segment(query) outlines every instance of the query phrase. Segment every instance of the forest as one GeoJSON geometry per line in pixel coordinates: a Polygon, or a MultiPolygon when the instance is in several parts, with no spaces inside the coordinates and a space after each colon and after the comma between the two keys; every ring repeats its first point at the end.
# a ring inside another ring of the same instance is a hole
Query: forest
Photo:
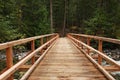
{"type": "Polygon", "coordinates": [[[95,35],[108,37],[112,38],[116,38],[120,39],[120,0],[0,0],[0,43],[23,38],[45,34],[58,32],[61,36],[65,36],[66,33],[78,33],[95,35]]]}
{"type": "MultiPolygon", "coordinates": [[[[0,0],[0,43],[3,43],[15,40],[41,35],[53,33],[59,33],[61,37],[65,37],[67,33],[69,33],[85,34],[92,35],[106,37],[118,39],[120,39],[120,0],[0,0]]],[[[5,60],[2,64],[2,59],[0,59],[0,72],[3,68],[4,65],[5,67],[5,60]]],[[[24,46],[18,46],[19,49],[22,49],[27,46],[26,45],[24,46]]],[[[120,45],[118,49],[118,45],[117,44],[117,49],[119,53],[119,51],[120,45]]],[[[111,46],[109,45],[111,44],[104,44],[103,47],[107,45],[111,46]]],[[[0,51],[0,56],[2,53],[2,51],[0,51]]],[[[14,61],[17,61],[15,58],[14,61]]],[[[27,50],[27,48],[24,49],[27,50]]],[[[6,52],[4,51],[3,51],[4,53],[6,52]]],[[[119,59],[120,61],[120,56],[119,59]]],[[[18,73],[17,76],[19,75],[18,73]]]]}

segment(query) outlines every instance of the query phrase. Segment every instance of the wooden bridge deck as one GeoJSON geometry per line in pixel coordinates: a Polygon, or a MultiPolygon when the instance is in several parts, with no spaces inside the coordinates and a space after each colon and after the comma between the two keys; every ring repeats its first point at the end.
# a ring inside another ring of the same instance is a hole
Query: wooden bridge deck
{"type": "Polygon", "coordinates": [[[83,53],[78,51],[78,50],[72,43],[69,39],[65,38],[59,38],[55,44],[48,52],[44,58],[39,64],[35,70],[33,72],[28,79],[29,80],[107,80],[103,74],[97,69],[95,67],[85,56],[83,53]]]}

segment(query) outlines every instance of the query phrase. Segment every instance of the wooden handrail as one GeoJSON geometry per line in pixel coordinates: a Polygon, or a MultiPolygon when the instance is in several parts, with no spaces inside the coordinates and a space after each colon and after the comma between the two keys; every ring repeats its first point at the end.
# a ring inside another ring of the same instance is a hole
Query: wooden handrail
{"type": "MultiPolygon", "coordinates": [[[[49,44],[51,44],[60,36],[57,34],[49,34],[47,35],[45,35],[33,37],[19,40],[14,41],[0,44],[0,49],[5,49],[8,51],[6,53],[8,57],[7,56],[7,61],[8,67],[7,65],[8,70],[7,70],[3,73],[0,75],[0,80],[5,80],[9,78],[9,80],[13,80],[13,76],[10,75],[13,75],[15,71],[16,71],[29,60],[35,56],[35,54],[43,49],[44,47],[49,46],[51,45],[49,44]],[[31,48],[32,52],[20,61],[14,65],[13,66],[12,55],[12,48],[13,46],[25,43],[28,43],[26,42],[31,42],[31,48]],[[48,36],[50,36],[50,37],[53,36],[50,40],[45,43],[43,45],[43,40],[42,42],[43,46],[42,44],[38,49],[37,47],[36,51],[34,45],[35,47],[34,41],[37,39],[41,39],[45,37],[49,37],[48,36]]],[[[33,63],[31,64],[34,64],[35,60],[34,58],[34,60],[32,59],[33,63]]]]}
{"type": "MultiPolygon", "coordinates": [[[[91,55],[89,55],[90,51],[93,52],[97,53],[100,57],[106,60],[107,62],[113,65],[116,66],[117,69],[118,69],[118,71],[120,71],[120,64],[117,63],[116,61],[108,57],[108,56],[102,53],[101,48],[102,48],[102,45],[101,45],[102,44],[100,39],[100,45],[99,45],[99,48],[100,50],[99,51],[91,47],[90,45],[87,45],[87,44],[90,44],[90,42],[88,41],[86,45],[85,43],[77,39],[76,37],[73,37],[73,34],[69,34],[67,36],[75,44],[76,47],[78,47],[80,50],[83,51],[83,53],[85,53],[86,56],[91,60],[91,62],[93,62],[105,75],[109,80],[116,80],[112,76],[110,76],[109,72],[106,71],[106,72],[103,66],[101,66],[101,64],[100,64],[101,62],[99,63],[99,61],[98,61],[98,63],[92,58],[91,55]],[[89,51],[86,52],[83,48],[83,47],[86,48],[87,50],[89,50],[89,51]],[[80,46],[80,45],[82,45],[80,46]]],[[[99,57],[98,57],[98,60],[99,60],[99,57]]],[[[87,35],[86,38],[87,38],[87,35]]],[[[88,40],[90,40],[88,39],[88,40]]],[[[120,41],[118,40],[118,41],[120,41]]]]}
{"type": "Polygon", "coordinates": [[[78,42],[89,49],[93,52],[93,51],[97,53],[103,57],[101,58],[103,58],[108,61],[108,62],[113,64],[119,67],[120,69],[120,64],[119,64],[114,60],[110,58],[106,55],[99,51],[91,47],[80,41],[76,39],[71,36],[70,37],[71,39],[78,42]]]}
{"type": "MultiPolygon", "coordinates": [[[[79,40],[81,40],[82,42],[87,42],[87,45],[89,45],[90,46],[90,41],[91,39],[98,40],[98,49],[101,53],[103,50],[102,51],[103,43],[105,41],[105,42],[115,43],[115,44],[120,44],[120,40],[119,39],[112,39],[113,38],[99,37],[99,36],[85,35],[85,34],[74,34],[74,33],[69,33],[68,35],[70,35],[79,40]],[[85,40],[83,41],[83,39],[85,40]],[[79,38],[79,39],[78,38],[79,38]]],[[[100,55],[98,55],[98,63],[101,64],[102,61],[102,57],[100,55]]],[[[89,49],[88,49],[88,53],[89,53],[89,49]]],[[[83,45],[82,45],[83,46],[83,45]]],[[[83,48],[83,47],[82,47],[83,48]]]]}
{"type": "Polygon", "coordinates": [[[0,44],[0,50],[10,47],[10,46],[14,46],[26,43],[31,41],[34,40],[46,37],[51,36],[53,36],[57,34],[55,33],[51,34],[50,34],[38,36],[27,38],[13,41],[9,42],[3,43],[0,44]]]}
{"type": "Polygon", "coordinates": [[[37,60],[32,66],[33,67],[30,67],[28,71],[24,74],[20,80],[27,80],[27,79],[31,73],[32,73],[35,68],[43,58],[51,47],[55,44],[55,43],[56,42],[52,43],[50,47],[48,47],[48,48],[37,60]]]}
{"type": "Polygon", "coordinates": [[[69,33],[70,35],[82,37],[89,38],[93,39],[100,40],[113,43],[118,44],[120,44],[120,40],[116,39],[109,38],[96,36],[88,35],[83,34],[79,34],[69,33]]]}

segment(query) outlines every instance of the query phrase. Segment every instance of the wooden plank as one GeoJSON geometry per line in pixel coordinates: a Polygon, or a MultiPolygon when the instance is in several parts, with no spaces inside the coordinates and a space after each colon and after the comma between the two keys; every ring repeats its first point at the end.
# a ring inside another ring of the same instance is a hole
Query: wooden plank
{"type": "Polygon", "coordinates": [[[37,53],[41,50],[48,44],[51,42],[52,42],[58,38],[58,36],[55,37],[49,41],[47,42],[43,45],[38,48],[27,56],[16,64],[9,69],[7,71],[0,75],[0,80],[5,80],[12,74],[17,70],[18,70],[20,66],[24,64],[29,60],[37,53]]]}
{"type": "Polygon", "coordinates": [[[91,50],[95,52],[99,55],[103,57],[101,58],[104,58],[107,62],[112,64],[116,66],[120,69],[120,64],[116,63],[116,61],[111,58],[110,58],[106,55],[99,51],[95,49],[90,46],[89,46],[84,43],[80,41],[79,41],[71,36],[69,36],[70,39],[74,41],[76,41],[83,45],[91,50]]]}
{"type": "Polygon", "coordinates": [[[20,66],[19,70],[21,71],[25,71],[29,69],[32,65],[23,65],[21,66],[20,66]]]}
{"type": "Polygon", "coordinates": [[[59,62],[53,63],[54,62],[50,63],[42,63],[41,66],[47,66],[52,65],[50,66],[54,65],[52,66],[57,65],[61,65],[61,64],[69,66],[81,66],[79,67],[84,66],[92,66],[94,64],[90,63],[85,63],[87,64],[83,63],[70,63],[72,62],[68,63],[69,62],[63,63],[57,63],[59,62]]]}
{"type": "Polygon", "coordinates": [[[104,69],[108,71],[112,71],[110,72],[114,71],[112,72],[116,71],[120,71],[118,67],[114,66],[103,66],[104,69]]]}
{"type": "Polygon", "coordinates": [[[110,80],[116,80],[112,77],[114,76],[112,76],[101,66],[89,55],[81,48],[75,43],[72,41],[75,46],[83,52],[86,56],[96,67],[97,68],[110,80]]]}
{"type": "MultiPolygon", "coordinates": [[[[37,72],[39,73],[35,72],[37,73],[30,75],[33,76],[37,76],[41,77],[39,76],[46,77],[53,77],[51,76],[55,77],[56,75],[56,77],[61,76],[66,77],[64,76],[77,77],[101,77],[105,78],[103,74],[102,76],[98,71],[93,72],[93,71],[88,72],[90,71],[82,72],[66,72],[64,69],[64,72],[37,72]]],[[[29,80],[29,79],[28,78],[28,80],[29,80]]]]}
{"type": "Polygon", "coordinates": [[[42,37],[40,40],[40,45],[43,45],[44,44],[43,39],[42,37]]]}
{"type": "Polygon", "coordinates": [[[46,51],[42,54],[32,66],[25,74],[20,80],[26,80],[28,77],[36,67],[40,62],[46,54],[48,51],[52,46],[53,45],[54,45],[55,42],[51,44],[51,46],[48,47],[46,51]]]}
{"type": "Polygon", "coordinates": [[[72,77],[64,76],[52,77],[54,76],[50,77],[43,77],[35,76],[31,76],[31,78],[29,79],[33,80],[108,80],[102,77],[72,77]],[[93,79],[93,78],[94,78],[95,79],[93,79]]]}
{"type": "MultiPolygon", "coordinates": [[[[7,67],[8,69],[12,67],[13,65],[13,52],[12,47],[10,47],[6,49],[6,61],[7,67]]],[[[13,76],[12,73],[8,79],[9,80],[13,80],[13,76]]]]}
{"type": "MultiPolygon", "coordinates": [[[[35,41],[33,39],[31,42],[31,51],[33,52],[35,49],[35,41]]],[[[35,61],[35,56],[33,56],[31,60],[32,62],[33,65],[35,61]]]]}
{"type": "Polygon", "coordinates": [[[39,64],[33,72],[28,79],[29,80],[35,80],[39,79],[44,80],[60,80],[58,79],[63,80],[68,80],[66,79],[75,80],[97,80],[95,79],[100,80],[100,79],[103,80],[107,80],[103,74],[98,70],[95,67],[86,57],[85,59],[85,55],[80,52],[79,53],[76,49],[78,48],[73,47],[73,46],[69,40],[65,38],[61,38],[57,41],[56,45],[53,46],[49,52],[48,50],[48,52],[43,60],[39,64]]]}
{"type": "MultiPolygon", "coordinates": [[[[102,46],[103,48],[102,44],[102,40],[99,40],[98,49],[101,53],[102,51],[102,46]]],[[[100,55],[98,55],[98,62],[101,66],[102,60],[102,56],[100,55]]]]}
{"type": "Polygon", "coordinates": [[[13,65],[13,54],[12,47],[10,47],[6,49],[6,58],[7,68],[11,68],[13,65]]]}

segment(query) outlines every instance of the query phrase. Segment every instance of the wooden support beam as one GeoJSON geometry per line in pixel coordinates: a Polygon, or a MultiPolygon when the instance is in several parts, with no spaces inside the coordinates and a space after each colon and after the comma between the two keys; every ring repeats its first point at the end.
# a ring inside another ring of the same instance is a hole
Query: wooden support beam
{"type": "Polygon", "coordinates": [[[82,51],[89,60],[102,72],[106,77],[107,78],[109,79],[107,80],[116,80],[112,77],[114,76],[112,76],[100,65],[89,55],[81,48],[77,45],[75,45],[77,44],[72,41],[73,44],[79,49],[81,50],[79,51],[78,49],[79,52],[82,51]]]}
{"type": "Polygon", "coordinates": [[[90,35],[80,34],[69,33],[69,35],[76,36],[76,35],[82,37],[86,37],[87,38],[88,37],[96,40],[100,40],[113,43],[118,44],[120,44],[120,40],[119,39],[115,39],[103,37],[95,36],[90,35]]]}
{"type": "Polygon", "coordinates": [[[94,59],[98,59],[98,54],[96,54],[91,57],[94,59]]]}
{"type": "MultiPolygon", "coordinates": [[[[102,40],[99,40],[98,49],[101,53],[102,51],[102,40]]],[[[100,55],[98,55],[98,62],[101,66],[102,60],[102,56],[100,55]]]]}
{"type": "Polygon", "coordinates": [[[23,65],[21,66],[20,66],[19,70],[21,71],[25,71],[29,69],[32,65],[23,65]]]}
{"type": "MultiPolygon", "coordinates": [[[[77,36],[77,40],[80,40],[80,38],[81,37],[77,36]]],[[[79,42],[76,43],[79,45],[79,42]]]]}
{"type": "Polygon", "coordinates": [[[24,39],[17,40],[5,43],[0,44],[0,50],[13,46],[14,46],[26,43],[31,41],[34,40],[38,39],[49,36],[56,36],[58,34],[53,33],[55,34],[50,34],[38,36],[28,38],[24,39]]]}
{"type": "Polygon", "coordinates": [[[12,47],[10,47],[6,49],[6,55],[7,61],[6,59],[7,67],[8,68],[9,68],[13,66],[13,54],[12,47]]]}
{"type": "Polygon", "coordinates": [[[46,42],[49,41],[48,37],[46,37],[46,42]]]}
{"type": "Polygon", "coordinates": [[[120,69],[120,64],[119,64],[114,60],[110,58],[106,55],[99,51],[95,49],[90,46],[89,46],[84,43],[80,41],[79,41],[71,36],[68,37],[73,41],[77,41],[81,44],[88,48],[92,51],[96,52],[97,54],[103,56],[101,57],[107,61],[107,62],[116,66],[120,69]]]}
{"type": "Polygon", "coordinates": [[[118,67],[114,66],[103,66],[104,69],[111,72],[118,71],[120,71],[120,69],[118,67]]]}
{"type": "MultiPolygon", "coordinates": [[[[44,42],[43,41],[44,38],[41,38],[40,41],[40,46],[43,45],[44,42]]],[[[40,52],[40,55],[43,51],[42,49],[40,52]]]]}
{"type": "Polygon", "coordinates": [[[41,46],[35,50],[27,56],[13,66],[2,74],[0,76],[0,80],[8,80],[6,79],[14,73],[14,72],[18,70],[20,66],[24,64],[29,60],[37,53],[48,44],[53,41],[54,41],[58,38],[57,34],[56,37],[55,37],[41,46]]]}
{"type": "Polygon", "coordinates": [[[43,45],[43,38],[41,38],[40,41],[40,45],[43,45]]]}
{"type": "MultiPolygon", "coordinates": [[[[31,42],[31,51],[33,52],[35,49],[35,41],[33,39],[31,42]]],[[[35,60],[35,56],[33,56],[32,59],[32,64],[34,64],[35,60]]]]}
{"type": "MultiPolygon", "coordinates": [[[[29,69],[24,75],[25,76],[21,76],[23,77],[19,80],[27,80],[28,76],[32,73],[35,68],[40,62],[49,50],[55,43],[54,41],[47,49],[37,60],[29,69]]],[[[50,40],[48,44],[51,42],[50,40]]],[[[55,38],[55,40],[56,40],[56,39],[55,38]]]]}
{"type": "MultiPolygon", "coordinates": [[[[84,38],[82,37],[81,41],[84,43],[84,38]]],[[[83,45],[81,43],[81,47],[83,50],[83,45]]]]}
{"type": "MultiPolygon", "coordinates": [[[[87,38],[87,45],[90,46],[90,38],[87,38]]],[[[88,47],[87,49],[87,53],[89,54],[90,53],[90,49],[88,47]]]]}
{"type": "MultiPolygon", "coordinates": [[[[6,50],[6,61],[7,67],[8,69],[12,67],[13,65],[13,54],[12,47],[8,47],[6,50]]],[[[13,75],[12,75],[7,79],[9,80],[13,80],[13,75]]]]}
{"type": "Polygon", "coordinates": [[[35,57],[35,58],[39,58],[41,56],[36,54],[35,57]]]}

